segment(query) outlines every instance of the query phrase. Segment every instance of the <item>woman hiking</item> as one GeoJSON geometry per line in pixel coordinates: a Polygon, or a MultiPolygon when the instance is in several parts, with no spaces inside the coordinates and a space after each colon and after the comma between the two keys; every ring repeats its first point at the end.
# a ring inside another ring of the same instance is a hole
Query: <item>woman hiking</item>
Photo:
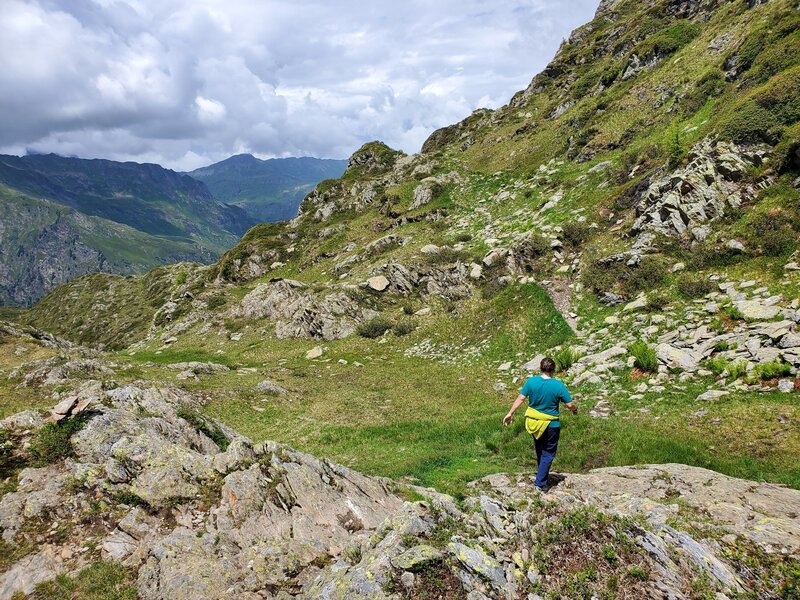
{"type": "Polygon", "coordinates": [[[541,375],[530,377],[526,381],[508,413],[502,420],[505,427],[511,424],[515,412],[527,398],[528,406],[525,415],[525,427],[527,432],[531,434],[534,440],[538,464],[538,471],[534,486],[544,493],[549,489],[548,482],[550,468],[556,453],[560,434],[559,408],[562,401],[572,413],[576,415],[577,407],[564,383],[554,377],[556,365],[552,358],[546,357],[540,363],[541,375]]]}

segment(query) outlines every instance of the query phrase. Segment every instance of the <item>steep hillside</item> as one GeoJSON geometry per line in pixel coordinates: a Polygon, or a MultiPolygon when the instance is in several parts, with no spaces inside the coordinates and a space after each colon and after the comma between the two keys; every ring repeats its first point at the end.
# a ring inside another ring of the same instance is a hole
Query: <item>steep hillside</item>
{"type": "Polygon", "coordinates": [[[137,273],[155,265],[184,260],[209,262],[229,247],[255,220],[240,209],[217,202],[203,184],[189,177],[154,165],[68,158],[51,155],[0,156],[0,183],[9,187],[2,194],[3,209],[7,215],[0,240],[4,277],[0,298],[2,302],[25,305],[33,302],[55,286],[74,276],[98,270],[115,273],[137,273]]]}
{"type": "MultiPolygon", "coordinates": [[[[419,154],[408,156],[376,141],[366,144],[351,157],[342,178],[322,182],[306,197],[293,221],[256,225],[214,265],[160,269],[143,278],[79,279],[55,290],[22,319],[68,338],[116,350],[117,382],[151,381],[203,396],[204,412],[257,441],[272,439],[333,458],[351,468],[469,496],[470,482],[499,471],[520,472],[535,463],[521,420],[504,429],[499,423],[521,382],[545,353],[552,354],[581,407],[578,416],[566,415],[556,468],[570,472],[633,464],[684,463],[738,477],[800,487],[798,376],[800,365],[800,123],[800,10],[795,2],[783,1],[621,0],[602,2],[593,21],[572,33],[548,67],[498,111],[478,110],[462,122],[432,133],[419,154]],[[111,315],[126,315],[122,327],[111,315]]],[[[688,489],[668,470],[658,503],[641,505],[648,515],[684,505],[688,489]]],[[[729,538],[703,542],[724,550],[725,563],[769,565],[763,557],[744,558],[729,538]]],[[[782,584],[742,583],[752,597],[781,597],[790,576],[782,584]]],[[[568,597],[591,597],[600,570],[594,564],[568,597]]],[[[704,578],[685,596],[711,597],[704,578]]],[[[663,526],[654,535],[665,544],[673,535],[663,526]]],[[[15,399],[15,380],[3,389],[15,399]]]]}
{"type": "Polygon", "coordinates": [[[212,261],[215,255],[210,251],[188,240],[170,239],[143,233],[131,227],[97,217],[91,217],[77,211],[49,201],[30,197],[0,185],[0,247],[4,248],[0,256],[0,306],[25,306],[33,303],[55,287],[78,276],[93,272],[120,273],[140,273],[159,263],[168,264],[178,261],[212,261]]]}
{"type": "Polygon", "coordinates": [[[460,123],[436,131],[413,157],[372,141],[353,154],[342,177],[317,184],[290,222],[256,224],[214,265],[179,264],[132,277],[95,274],[60,286],[18,319],[96,349],[38,344],[28,329],[0,329],[0,415],[36,408],[3,422],[12,438],[10,475],[35,458],[47,466],[20,471],[0,501],[0,526],[9,546],[4,589],[34,588],[24,575],[87,569],[61,586],[112,580],[149,598],[247,594],[333,598],[723,598],[795,598],[798,593],[800,454],[800,154],[800,6],[788,1],[603,0],[593,21],[572,33],[548,67],[498,111],[478,110],[460,123]],[[537,370],[542,354],[552,354],[580,409],[563,416],[554,488],[544,498],[531,492],[529,472],[537,463],[521,418],[505,429],[500,422],[526,375],[537,370]],[[53,401],[65,424],[35,432],[53,401]],[[73,536],[28,513],[48,506],[73,536]],[[314,459],[281,443],[336,461],[314,459]],[[89,536],[85,554],[71,550],[89,536]]]}
{"type": "Polygon", "coordinates": [[[217,200],[240,207],[258,221],[267,222],[286,220],[295,217],[301,200],[321,180],[341,177],[347,161],[304,157],[261,160],[249,154],[241,154],[188,173],[194,178],[205,183],[217,200]]]}

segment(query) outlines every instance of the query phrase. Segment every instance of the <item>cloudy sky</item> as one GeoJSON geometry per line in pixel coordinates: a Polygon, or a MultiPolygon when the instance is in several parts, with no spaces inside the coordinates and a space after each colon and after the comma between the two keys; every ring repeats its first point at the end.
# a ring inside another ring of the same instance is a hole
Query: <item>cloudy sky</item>
{"type": "Polygon", "coordinates": [[[244,151],[266,156],[308,156],[344,158],[365,141],[377,139],[415,153],[432,130],[465,118],[474,108],[502,106],[545,65],[571,30],[591,19],[598,0],[0,0],[0,153],[53,152],[68,155],[154,162],[176,169],[193,169],[244,151]]]}

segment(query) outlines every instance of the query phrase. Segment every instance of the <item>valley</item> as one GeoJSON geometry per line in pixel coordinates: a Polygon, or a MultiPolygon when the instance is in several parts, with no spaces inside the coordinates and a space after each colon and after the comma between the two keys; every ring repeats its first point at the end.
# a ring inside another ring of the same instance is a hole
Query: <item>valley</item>
{"type": "Polygon", "coordinates": [[[48,597],[58,584],[78,598],[91,579],[105,572],[122,597],[163,598],[466,598],[470,600],[569,598],[793,598],[800,594],[800,192],[800,10],[789,1],[602,0],[593,20],[573,32],[544,71],[500,109],[479,109],[461,122],[432,132],[419,153],[410,155],[374,140],[356,150],[340,177],[327,178],[306,195],[292,220],[256,224],[210,264],[172,262],[136,275],[90,273],[57,286],[29,309],[0,315],[0,416],[6,437],[0,519],[8,560],[0,576],[0,598],[48,597]],[[563,414],[555,486],[544,495],[531,486],[536,460],[520,414],[507,429],[500,422],[527,376],[537,372],[542,356],[551,356],[580,408],[577,415],[563,414]]]}

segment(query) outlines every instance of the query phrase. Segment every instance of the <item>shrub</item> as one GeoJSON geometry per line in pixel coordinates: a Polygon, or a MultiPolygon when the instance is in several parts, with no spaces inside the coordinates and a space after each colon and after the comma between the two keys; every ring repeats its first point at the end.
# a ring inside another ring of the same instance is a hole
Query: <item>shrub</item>
{"type": "Polygon", "coordinates": [[[227,448],[230,441],[217,424],[207,419],[198,412],[186,407],[180,407],[176,412],[177,416],[183,419],[197,431],[205,435],[209,438],[224,452],[227,448]]]}
{"type": "Polygon", "coordinates": [[[774,145],[780,137],[781,132],[777,118],[768,110],[749,100],[737,108],[720,127],[720,138],[735,141],[733,142],[748,143],[761,141],[774,145]]]}
{"type": "Polygon", "coordinates": [[[624,260],[607,261],[597,260],[589,264],[584,273],[584,282],[588,288],[595,292],[616,291],[625,296],[630,296],[642,290],[649,290],[658,286],[665,280],[667,273],[666,263],[661,257],[653,256],[647,256],[642,258],[638,265],[628,266],[624,260]]]}
{"type": "Polygon", "coordinates": [[[370,339],[378,338],[392,328],[392,324],[388,319],[379,316],[374,318],[359,325],[357,329],[357,334],[362,337],[370,339]]]}
{"type": "Polygon", "coordinates": [[[29,451],[34,465],[43,466],[73,455],[74,451],[71,441],[71,436],[83,428],[87,419],[83,414],[62,419],[56,423],[48,423],[39,430],[31,442],[29,451]]]}
{"type": "Polygon", "coordinates": [[[629,348],[629,353],[635,358],[634,366],[644,372],[656,372],[658,368],[658,361],[655,349],[642,340],[640,340],[633,343],[629,348]]]}
{"type": "Polygon", "coordinates": [[[725,357],[719,356],[715,356],[717,357],[709,358],[706,362],[706,366],[714,375],[719,376],[729,367],[729,361],[725,357]]]}
{"type": "Polygon", "coordinates": [[[705,73],[696,83],[693,90],[682,100],[682,109],[688,115],[693,114],[705,105],[709,98],[715,98],[721,95],[724,91],[727,84],[723,74],[719,69],[713,68],[705,73]]]}
{"type": "Polygon", "coordinates": [[[646,310],[653,312],[661,311],[669,304],[670,300],[669,295],[663,291],[656,291],[648,294],[647,297],[646,310]]]}
{"type": "Polygon", "coordinates": [[[473,238],[472,234],[466,233],[461,233],[456,235],[454,239],[456,243],[463,243],[471,241],[473,238]]]}
{"type": "Polygon", "coordinates": [[[410,319],[404,319],[397,322],[392,328],[392,330],[395,336],[404,336],[409,334],[414,331],[417,327],[416,322],[410,319]]]}
{"type": "Polygon", "coordinates": [[[791,372],[791,366],[787,363],[775,361],[777,362],[770,362],[757,364],[751,373],[749,378],[751,381],[768,380],[788,376],[791,372]]]}
{"type": "Polygon", "coordinates": [[[731,379],[737,379],[741,377],[746,374],[747,370],[747,364],[744,360],[740,360],[728,365],[727,369],[728,375],[731,379]]]}
{"type": "Polygon", "coordinates": [[[559,372],[566,371],[580,358],[579,353],[568,346],[563,346],[553,354],[553,358],[556,364],[556,367],[559,372]]]}
{"type": "Polygon", "coordinates": [[[766,255],[772,257],[783,256],[792,253],[797,245],[797,235],[792,226],[792,220],[785,210],[780,209],[756,215],[748,221],[747,238],[749,243],[756,246],[766,255]]]}
{"type": "Polygon", "coordinates": [[[441,247],[435,252],[423,255],[425,262],[431,265],[445,264],[468,261],[470,257],[468,253],[448,247],[441,247]]]}
{"type": "Polygon", "coordinates": [[[573,247],[579,246],[589,238],[590,229],[587,224],[575,221],[567,223],[563,226],[563,240],[573,247]]]}
{"type": "Polygon", "coordinates": [[[662,57],[673,53],[689,43],[700,33],[700,27],[692,23],[678,23],[670,27],[660,31],[648,37],[635,48],[636,52],[642,57],[658,56],[662,57]]]}
{"type": "Polygon", "coordinates": [[[705,277],[691,274],[687,274],[678,278],[677,283],[678,291],[683,295],[689,298],[699,298],[714,291],[714,283],[705,277]]]}
{"type": "Polygon", "coordinates": [[[410,304],[407,304],[403,305],[402,310],[404,314],[409,316],[414,314],[414,309],[412,305],[410,304]]]}

